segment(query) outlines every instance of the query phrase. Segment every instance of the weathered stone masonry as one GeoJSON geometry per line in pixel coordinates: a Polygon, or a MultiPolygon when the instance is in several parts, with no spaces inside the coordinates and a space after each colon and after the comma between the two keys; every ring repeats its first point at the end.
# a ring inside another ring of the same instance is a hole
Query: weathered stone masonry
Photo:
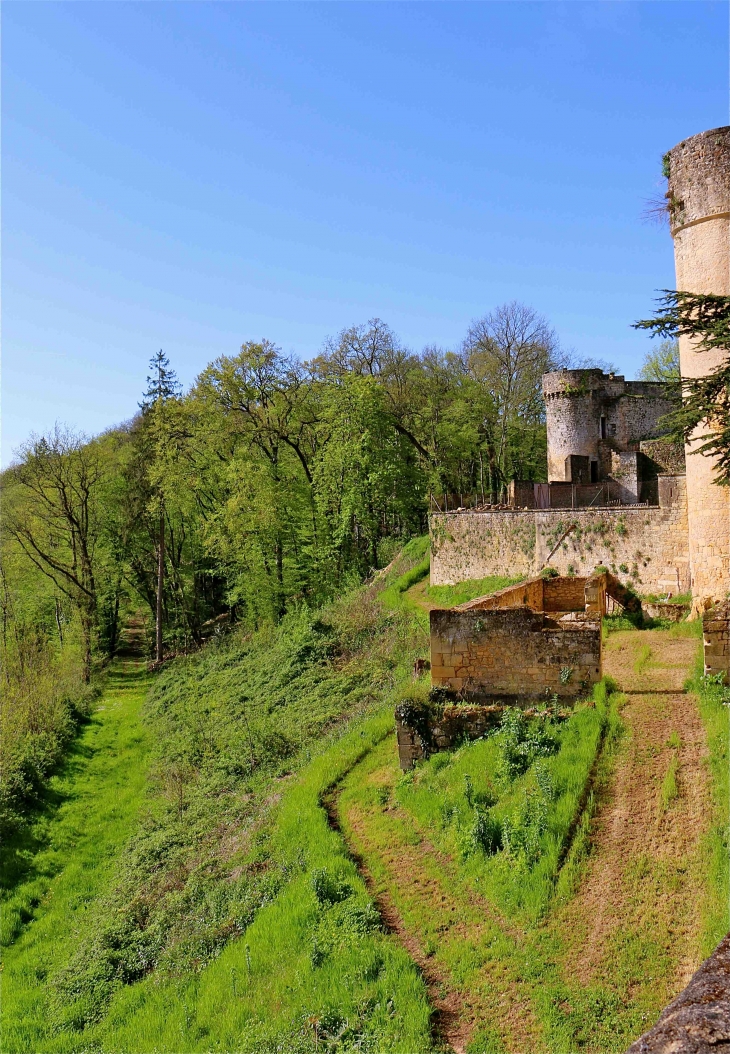
{"type": "MultiPolygon", "coordinates": [[[[635,466],[641,441],[662,436],[661,418],[673,409],[673,403],[668,393],[666,384],[641,381],[626,381],[624,377],[604,373],[599,369],[557,371],[543,375],[543,393],[545,401],[548,448],[548,480],[588,484],[612,477],[618,479],[627,474],[632,457],[635,466]],[[627,461],[626,467],[621,467],[622,457],[627,461]]],[[[636,488],[629,487],[623,501],[638,501],[636,488]]]]}
{"type": "MultiPolygon", "coordinates": [[[[670,219],[675,252],[676,288],[696,293],[730,294],[730,125],[701,133],[678,144],[668,153],[670,219]]],[[[686,460],[689,509],[689,545],[695,610],[700,611],[725,597],[730,589],[730,488],[717,486],[714,481],[716,466],[714,458],[689,452],[693,447],[690,443],[686,460]]],[[[682,378],[703,376],[715,369],[724,358],[723,350],[699,351],[691,338],[683,337],[679,341],[682,378]]]]}
{"type": "Polygon", "coordinates": [[[431,642],[431,674],[433,687],[442,687],[480,701],[505,699],[522,702],[557,696],[562,699],[575,699],[601,678],[601,630],[598,621],[562,621],[522,607],[513,609],[473,610],[432,610],[430,614],[431,642]]]}
{"type": "Polygon", "coordinates": [[[667,504],[656,507],[625,506],[607,509],[543,510],[502,510],[490,512],[432,514],[430,521],[431,551],[431,584],[442,585],[499,575],[527,577],[537,574],[545,566],[553,567],[562,575],[590,576],[596,566],[604,565],[625,583],[634,587],[641,593],[684,593],[690,588],[687,510],[682,477],[665,477],[674,492],[667,504]]]}
{"type": "Polygon", "coordinates": [[[703,618],[704,662],[704,673],[711,676],[721,674],[726,684],[730,682],[730,601],[725,601],[707,612],[703,618]]]}

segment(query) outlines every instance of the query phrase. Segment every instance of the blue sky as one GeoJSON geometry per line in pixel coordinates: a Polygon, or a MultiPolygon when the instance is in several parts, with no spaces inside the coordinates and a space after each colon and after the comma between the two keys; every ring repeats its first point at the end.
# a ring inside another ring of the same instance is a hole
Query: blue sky
{"type": "Polygon", "coordinates": [[[633,377],[649,343],[629,323],[650,313],[654,291],[675,282],[669,231],[641,220],[646,200],[660,192],[660,156],[678,140],[728,122],[728,2],[333,3],[11,2],[3,3],[3,218],[4,264],[3,461],[31,430],[42,431],[59,419],[93,434],[134,414],[152,353],[163,347],[187,385],[211,359],[264,336],[306,358],[343,327],[379,315],[415,350],[432,343],[457,347],[471,320],[506,300],[519,299],[548,316],[564,344],[582,355],[607,358],[633,377]]]}

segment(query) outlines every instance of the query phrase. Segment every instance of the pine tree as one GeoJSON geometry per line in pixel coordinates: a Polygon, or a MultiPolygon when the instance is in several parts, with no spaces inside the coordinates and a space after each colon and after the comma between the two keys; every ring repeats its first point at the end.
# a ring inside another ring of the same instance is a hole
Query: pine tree
{"type": "Polygon", "coordinates": [[[162,662],[164,655],[163,628],[163,608],[165,565],[165,509],[164,486],[164,459],[171,436],[169,404],[180,396],[181,389],[175,372],[171,367],[168,357],[160,350],[150,361],[151,374],[147,378],[147,388],[140,406],[151,435],[154,457],[150,472],[155,492],[155,512],[158,518],[156,611],[155,624],[155,661],[162,662]]]}

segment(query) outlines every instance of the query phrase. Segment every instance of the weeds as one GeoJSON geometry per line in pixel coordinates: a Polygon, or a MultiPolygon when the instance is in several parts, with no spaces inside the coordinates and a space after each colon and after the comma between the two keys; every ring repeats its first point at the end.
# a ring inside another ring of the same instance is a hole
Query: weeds
{"type": "Polygon", "coordinates": [[[666,812],[670,805],[679,795],[679,791],[677,781],[677,776],[679,764],[678,758],[675,753],[671,758],[661,786],[660,795],[660,804],[662,812],[666,812]]]}
{"type": "Polygon", "coordinates": [[[511,706],[505,710],[497,736],[500,748],[499,769],[508,780],[512,780],[526,771],[535,759],[540,756],[547,756],[557,751],[559,744],[543,722],[529,721],[520,710],[511,706]]]}

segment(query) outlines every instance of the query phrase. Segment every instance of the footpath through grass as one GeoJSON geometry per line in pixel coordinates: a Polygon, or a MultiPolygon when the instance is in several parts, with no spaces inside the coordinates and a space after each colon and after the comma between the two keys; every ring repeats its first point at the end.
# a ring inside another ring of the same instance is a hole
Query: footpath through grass
{"type": "Polygon", "coordinates": [[[520,735],[509,729],[434,757],[403,776],[388,742],[369,753],[344,780],[338,806],[342,828],[371,875],[375,894],[398,913],[408,934],[461,1005],[460,1033],[469,1054],[624,1050],[659,1014],[727,928],[727,690],[699,678],[682,691],[699,644],[692,629],[617,633],[610,638],[606,666],[630,695],[599,689],[595,708],[579,706],[568,722],[520,735]]]}
{"type": "Polygon", "coordinates": [[[3,965],[2,1045],[5,1052],[42,1050],[48,1027],[48,992],[45,979],[71,955],[92,905],[114,879],[115,863],[136,823],[143,795],[149,740],[140,721],[140,712],[149,682],[143,663],[119,660],[110,671],[104,696],[77,738],[61,768],[51,780],[41,810],[25,834],[3,847],[2,921],[3,965]]]}
{"type": "MultiPolygon", "coordinates": [[[[364,858],[378,895],[383,892],[452,991],[460,993],[463,1027],[439,1035],[467,1038],[469,1053],[622,1049],[659,1010],[677,973],[676,956],[648,940],[639,914],[648,895],[682,918],[702,899],[702,921],[687,934],[686,947],[709,941],[724,919],[727,706],[720,686],[703,686],[700,703],[704,728],[690,696],[642,698],[598,695],[563,722],[557,713],[540,725],[513,720],[500,735],[433,758],[404,779],[398,774],[392,706],[413,687],[413,660],[427,654],[426,612],[413,595],[429,570],[426,540],[416,539],[385,576],[316,612],[295,611],[277,628],[223,640],[164,670],[141,708],[150,682],[139,666],[114,667],[104,699],[56,778],[29,840],[6,848],[3,1049],[8,1054],[126,1054],[225,1051],[241,1054],[306,1054],[323,1051],[427,1053],[436,1047],[426,984],[397,935],[385,932],[360,873],[322,805],[339,792],[340,825],[364,858]],[[624,883],[625,845],[605,840],[614,813],[634,818],[616,793],[624,786],[647,786],[637,843],[657,842],[657,861],[630,858],[624,883]],[[681,842],[713,786],[716,800],[698,846],[681,842]],[[616,902],[624,913],[585,934],[599,904],[616,902]],[[600,860],[617,861],[607,898],[590,878],[607,873],[600,860]],[[592,973],[579,971],[590,944],[592,973]],[[677,864],[665,860],[667,845],[678,849],[677,864]],[[616,945],[625,931],[641,939],[616,945]],[[626,969],[611,971],[611,956],[626,969]]],[[[664,668],[672,688],[687,664],[672,633],[611,635],[606,648],[643,690],[664,668]]]]}

